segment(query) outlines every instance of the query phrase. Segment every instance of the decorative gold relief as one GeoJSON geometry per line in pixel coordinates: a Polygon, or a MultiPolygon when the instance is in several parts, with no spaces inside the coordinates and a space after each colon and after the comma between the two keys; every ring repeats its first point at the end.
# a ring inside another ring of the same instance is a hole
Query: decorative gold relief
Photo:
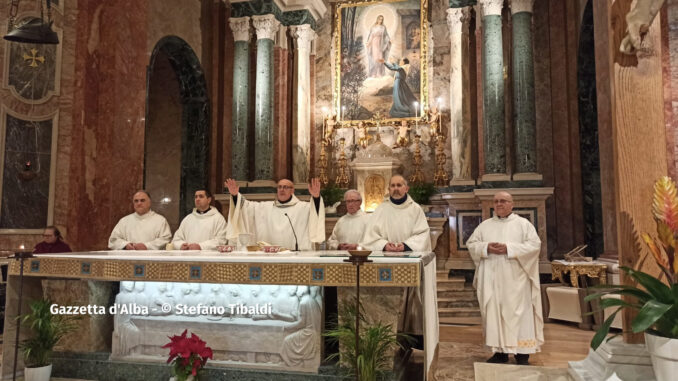
{"type": "Polygon", "coordinates": [[[24,60],[28,61],[32,61],[27,65],[35,68],[39,66],[37,62],[44,63],[45,61],[45,57],[43,56],[37,56],[37,49],[32,48],[34,49],[30,49],[31,55],[29,55],[25,53],[23,55],[24,60]]]}

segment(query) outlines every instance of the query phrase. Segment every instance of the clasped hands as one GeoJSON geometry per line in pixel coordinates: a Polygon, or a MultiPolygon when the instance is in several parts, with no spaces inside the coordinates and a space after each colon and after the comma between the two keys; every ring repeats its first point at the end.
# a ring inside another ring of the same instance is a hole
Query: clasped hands
{"type": "Polygon", "coordinates": [[[392,243],[388,242],[384,247],[383,251],[392,252],[404,252],[405,248],[405,247],[404,243],[392,243]]]}
{"type": "Polygon", "coordinates": [[[358,246],[358,244],[343,243],[339,243],[338,248],[338,250],[357,250],[358,246]]]}
{"type": "Polygon", "coordinates": [[[201,248],[199,244],[195,243],[183,243],[180,248],[180,250],[201,250],[201,248]]]}
{"type": "Polygon", "coordinates": [[[488,245],[487,250],[488,254],[505,255],[507,254],[507,247],[505,244],[501,243],[494,242],[490,242],[488,245]]]}
{"type": "Polygon", "coordinates": [[[124,249],[127,250],[147,250],[147,248],[145,244],[141,243],[128,243],[125,247],[124,249]]]}

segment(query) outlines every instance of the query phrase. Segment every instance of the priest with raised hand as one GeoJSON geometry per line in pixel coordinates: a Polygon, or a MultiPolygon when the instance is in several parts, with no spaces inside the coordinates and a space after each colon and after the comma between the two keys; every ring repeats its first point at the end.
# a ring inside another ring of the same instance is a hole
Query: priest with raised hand
{"type": "Polygon", "coordinates": [[[134,213],[128,215],[119,220],[112,232],[109,239],[108,248],[116,250],[153,250],[164,249],[166,244],[171,240],[171,231],[166,219],[162,216],[151,210],[151,198],[147,191],[139,190],[133,195],[133,203],[134,213]]]}
{"type": "Polygon", "coordinates": [[[407,182],[403,176],[397,175],[391,177],[389,184],[389,199],[381,203],[372,215],[361,244],[363,248],[378,251],[401,252],[405,251],[426,252],[431,252],[430,229],[423,210],[407,193],[409,189],[407,182]]]}
{"type": "Polygon", "coordinates": [[[355,250],[362,240],[368,220],[368,216],[361,208],[362,198],[360,192],[354,189],[350,189],[344,193],[344,200],[346,204],[347,214],[341,217],[337,222],[330,237],[327,241],[329,249],[348,250],[355,250]]]}
{"type": "Polygon", "coordinates": [[[231,195],[228,219],[229,224],[228,235],[229,240],[237,240],[239,235],[245,233],[254,234],[257,241],[261,241],[290,249],[295,249],[298,242],[298,250],[313,250],[312,243],[322,243],[325,239],[325,218],[323,201],[320,195],[320,181],[314,177],[309,185],[308,190],[313,199],[309,202],[300,201],[294,194],[294,185],[289,179],[282,179],[277,184],[276,200],[256,202],[247,200],[239,191],[239,187],[234,179],[227,179],[225,185],[231,195]]]}
{"type": "Polygon", "coordinates": [[[502,191],[494,194],[494,216],[480,224],[466,242],[470,254],[477,268],[474,281],[479,301],[484,331],[485,343],[495,354],[486,362],[495,363],[507,363],[509,354],[514,354],[518,365],[528,365],[529,355],[538,352],[544,341],[540,286],[539,281],[539,256],[541,248],[541,241],[534,227],[530,221],[513,213],[513,199],[509,193],[502,191]]]}
{"type": "Polygon", "coordinates": [[[227,224],[222,214],[215,208],[210,206],[212,199],[212,194],[206,189],[196,190],[194,198],[195,207],[191,214],[187,215],[182,221],[172,240],[174,247],[183,250],[216,250],[218,245],[223,245],[227,243],[226,233],[227,229],[227,224]]]}

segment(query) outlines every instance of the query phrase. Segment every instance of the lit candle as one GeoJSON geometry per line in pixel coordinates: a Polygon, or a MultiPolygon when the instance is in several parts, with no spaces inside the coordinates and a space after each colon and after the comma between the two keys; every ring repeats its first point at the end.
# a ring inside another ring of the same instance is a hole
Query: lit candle
{"type": "Polygon", "coordinates": [[[418,118],[419,104],[416,100],[413,104],[415,109],[415,129],[416,133],[419,133],[418,128],[418,118]]]}
{"type": "Polygon", "coordinates": [[[19,245],[19,249],[22,250],[26,249],[25,248],[24,244],[20,244],[22,245],[19,245]]]}
{"type": "Polygon", "coordinates": [[[343,106],[341,107],[342,111],[342,118],[340,119],[345,120],[346,106],[343,106]]]}

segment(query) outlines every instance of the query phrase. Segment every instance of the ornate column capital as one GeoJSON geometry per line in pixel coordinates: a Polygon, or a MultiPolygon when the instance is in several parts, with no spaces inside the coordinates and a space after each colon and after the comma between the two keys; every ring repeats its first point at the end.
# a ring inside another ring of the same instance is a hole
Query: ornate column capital
{"type": "Polygon", "coordinates": [[[234,41],[243,41],[250,42],[250,17],[246,16],[245,17],[233,18],[229,18],[229,24],[234,36],[234,41]]]}
{"type": "Polygon", "coordinates": [[[460,32],[463,23],[469,19],[469,11],[467,7],[461,8],[451,8],[447,9],[447,22],[450,33],[456,33],[460,32]]]}
{"type": "Polygon", "coordinates": [[[252,22],[256,32],[257,39],[268,39],[275,40],[275,36],[280,26],[280,22],[276,19],[274,15],[269,14],[267,15],[256,15],[252,16],[252,22]]]}
{"type": "Polygon", "coordinates": [[[317,37],[316,32],[311,28],[310,24],[304,24],[300,25],[289,26],[290,34],[294,39],[295,47],[298,50],[310,50],[312,41],[317,37]]]}
{"type": "Polygon", "coordinates": [[[501,15],[504,0],[479,0],[479,4],[481,9],[482,17],[494,15],[501,15]]]}
{"type": "Polygon", "coordinates": [[[526,12],[533,13],[533,8],[534,0],[510,0],[510,3],[511,13],[514,14],[521,12],[526,12]]]}

